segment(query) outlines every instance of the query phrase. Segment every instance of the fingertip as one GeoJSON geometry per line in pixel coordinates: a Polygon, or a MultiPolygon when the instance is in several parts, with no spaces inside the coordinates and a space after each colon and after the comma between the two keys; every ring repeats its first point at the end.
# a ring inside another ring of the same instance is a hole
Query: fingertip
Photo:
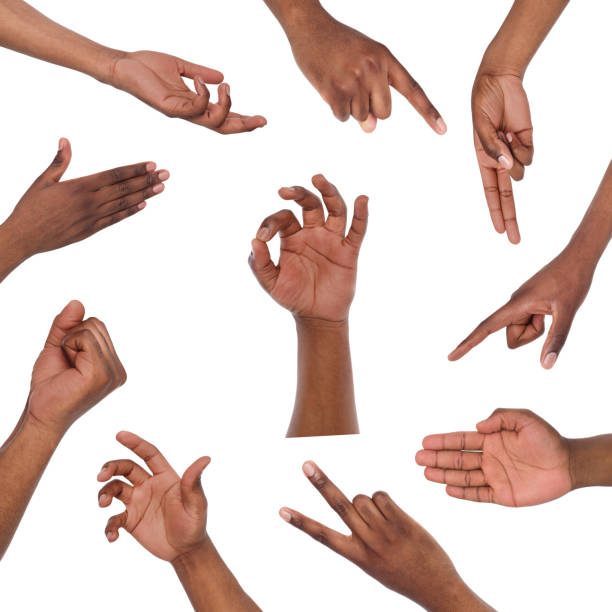
{"type": "Polygon", "coordinates": [[[373,133],[377,126],[377,118],[371,112],[364,121],[360,121],[359,124],[362,130],[366,133],[373,133]]]}
{"type": "Polygon", "coordinates": [[[438,117],[435,122],[435,128],[434,128],[437,134],[442,135],[446,133],[447,131],[447,126],[445,122],[442,118],[443,117],[438,117]]]}
{"type": "Polygon", "coordinates": [[[310,478],[314,475],[316,470],[316,466],[313,462],[309,460],[304,463],[302,467],[303,473],[309,478],[310,478]]]}
{"type": "Polygon", "coordinates": [[[507,170],[511,170],[513,166],[513,160],[508,158],[506,155],[502,154],[497,159],[498,163],[502,166],[501,167],[507,170]]]}
{"type": "Polygon", "coordinates": [[[170,176],[170,174],[168,170],[164,169],[158,172],[158,174],[157,174],[160,181],[167,181],[170,176]]]}
{"type": "Polygon", "coordinates": [[[423,449],[420,450],[415,453],[415,462],[419,465],[421,466],[424,465],[421,458],[423,453],[423,449]]]}
{"type": "Polygon", "coordinates": [[[544,358],[542,362],[542,365],[544,369],[548,370],[552,369],[555,364],[558,357],[558,354],[554,352],[549,352],[544,358]]]}
{"type": "Polygon", "coordinates": [[[131,432],[123,430],[117,433],[115,437],[118,442],[122,443],[128,440],[129,438],[135,436],[131,432]]]}
{"type": "Polygon", "coordinates": [[[118,538],[118,533],[110,531],[106,533],[107,540],[111,543],[117,540],[118,538]]]}
{"type": "Polygon", "coordinates": [[[147,162],[145,165],[145,169],[147,172],[151,172],[155,170],[157,166],[158,165],[154,162],[147,162]]]}
{"type": "Polygon", "coordinates": [[[288,508],[284,507],[279,510],[279,516],[286,522],[290,523],[292,518],[292,515],[288,508]]]}

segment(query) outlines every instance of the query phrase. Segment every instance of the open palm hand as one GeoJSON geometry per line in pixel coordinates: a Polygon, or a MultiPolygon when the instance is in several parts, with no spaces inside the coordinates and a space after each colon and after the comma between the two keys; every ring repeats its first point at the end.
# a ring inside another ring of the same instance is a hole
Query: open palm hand
{"type": "Polygon", "coordinates": [[[552,426],[535,414],[526,410],[498,409],[489,418],[477,425],[477,431],[430,435],[423,440],[423,449],[416,454],[417,464],[426,466],[425,475],[429,481],[447,484],[447,493],[451,496],[472,501],[487,502],[516,507],[534,505],[553,500],[568,493],[572,487],[568,442],[552,426]]]}

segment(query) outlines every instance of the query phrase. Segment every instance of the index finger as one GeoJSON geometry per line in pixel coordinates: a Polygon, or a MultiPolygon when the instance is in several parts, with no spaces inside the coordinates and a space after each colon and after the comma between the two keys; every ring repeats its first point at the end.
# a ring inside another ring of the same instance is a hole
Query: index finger
{"type": "Polygon", "coordinates": [[[349,558],[350,553],[349,550],[351,543],[350,537],[340,533],[294,510],[287,508],[282,508],[279,513],[284,520],[307,534],[314,539],[328,547],[335,552],[349,558]]]}
{"type": "Polygon", "coordinates": [[[406,98],[425,120],[435,132],[441,135],[445,133],[447,129],[446,125],[440,114],[429,99],[421,87],[402,65],[392,56],[388,75],[390,85],[406,98]]]}
{"type": "Polygon", "coordinates": [[[489,317],[480,323],[469,336],[462,341],[448,356],[449,361],[456,361],[462,357],[473,348],[479,344],[491,334],[505,327],[511,323],[515,313],[516,308],[510,301],[508,303],[495,312],[489,317]]]}
{"type": "Polygon", "coordinates": [[[454,432],[443,434],[435,434],[427,436],[422,440],[423,449],[428,450],[482,450],[485,438],[484,434],[476,432],[454,432]]]}
{"type": "Polygon", "coordinates": [[[351,530],[358,533],[367,526],[355,509],[352,504],[340,490],[335,486],[315,463],[311,461],[307,461],[303,466],[304,473],[313,485],[342,520],[351,530]]]}
{"type": "Polygon", "coordinates": [[[156,169],[156,165],[154,162],[141,162],[141,163],[124,166],[111,169],[74,180],[85,182],[89,188],[93,191],[133,178],[146,175],[156,169]]]}
{"type": "Polygon", "coordinates": [[[154,474],[159,474],[173,469],[165,458],[155,446],[131,432],[123,431],[117,434],[116,439],[123,445],[131,450],[143,460],[154,474]]]}
{"type": "Polygon", "coordinates": [[[203,79],[205,83],[214,84],[218,84],[222,82],[224,78],[223,73],[217,70],[190,62],[181,59],[181,75],[194,80],[198,75],[203,79]]]}

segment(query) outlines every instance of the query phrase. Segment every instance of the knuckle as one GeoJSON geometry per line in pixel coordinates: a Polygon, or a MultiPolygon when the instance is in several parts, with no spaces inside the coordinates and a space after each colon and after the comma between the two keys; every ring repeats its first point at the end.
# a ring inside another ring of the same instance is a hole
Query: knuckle
{"type": "Polygon", "coordinates": [[[312,478],[311,480],[316,489],[319,490],[323,489],[328,483],[328,482],[327,478],[323,475],[319,473],[316,473],[312,478]]]}
{"type": "Polygon", "coordinates": [[[314,539],[321,543],[322,544],[329,547],[329,541],[325,533],[321,531],[319,531],[314,534],[314,539]]]}
{"type": "Polygon", "coordinates": [[[115,168],[110,171],[111,178],[117,181],[121,180],[121,175],[122,177],[121,171],[119,168],[115,168]]]}

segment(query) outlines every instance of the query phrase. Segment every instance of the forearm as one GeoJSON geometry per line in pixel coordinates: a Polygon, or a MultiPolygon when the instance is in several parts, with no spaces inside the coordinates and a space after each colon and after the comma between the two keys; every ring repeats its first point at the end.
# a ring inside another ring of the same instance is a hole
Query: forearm
{"type": "Polygon", "coordinates": [[[612,486],[612,434],[608,434],[589,438],[575,439],[568,439],[568,444],[570,452],[570,473],[572,481],[573,489],[591,486],[612,486]]]}
{"type": "Polygon", "coordinates": [[[581,262],[594,269],[612,237],[612,161],[608,167],[603,179],[596,194],[583,219],[566,248],[566,250],[574,260],[581,262]]]}
{"type": "Polygon", "coordinates": [[[287,34],[288,36],[294,30],[298,29],[306,24],[310,24],[315,19],[322,16],[331,17],[323,8],[318,0],[264,0],[268,7],[275,16],[287,34]]]}
{"type": "Polygon", "coordinates": [[[487,49],[482,62],[480,72],[487,72],[492,70],[498,74],[511,74],[522,78],[531,60],[569,2],[569,0],[515,0],[510,12],[493,40],[487,49]]]}
{"type": "Polygon", "coordinates": [[[30,255],[24,246],[19,233],[12,228],[9,222],[5,222],[0,227],[0,283],[16,268],[27,259],[30,255]]]}
{"type": "Polygon", "coordinates": [[[82,72],[104,82],[109,82],[114,62],[122,53],[98,44],[52,21],[31,6],[21,0],[0,0],[0,45],[30,56],[82,72]]]}
{"type": "Polygon", "coordinates": [[[247,612],[260,611],[260,609],[243,590],[238,582],[224,562],[211,541],[207,539],[206,543],[196,550],[175,560],[172,564],[196,612],[247,612]]]}
{"type": "Polygon", "coordinates": [[[295,405],[287,436],[303,436],[354,434],[359,433],[355,402],[349,340],[348,322],[332,322],[296,317],[296,325],[298,337],[298,378],[295,405]]]}
{"type": "Polygon", "coordinates": [[[441,584],[435,589],[433,583],[428,599],[420,604],[429,612],[495,612],[494,609],[485,602],[465,584],[461,578],[457,576],[457,580],[449,584],[441,584]]]}
{"type": "Polygon", "coordinates": [[[36,487],[61,437],[38,425],[24,413],[12,434],[0,449],[0,489],[3,493],[0,497],[0,559],[7,550],[36,487]]]}

